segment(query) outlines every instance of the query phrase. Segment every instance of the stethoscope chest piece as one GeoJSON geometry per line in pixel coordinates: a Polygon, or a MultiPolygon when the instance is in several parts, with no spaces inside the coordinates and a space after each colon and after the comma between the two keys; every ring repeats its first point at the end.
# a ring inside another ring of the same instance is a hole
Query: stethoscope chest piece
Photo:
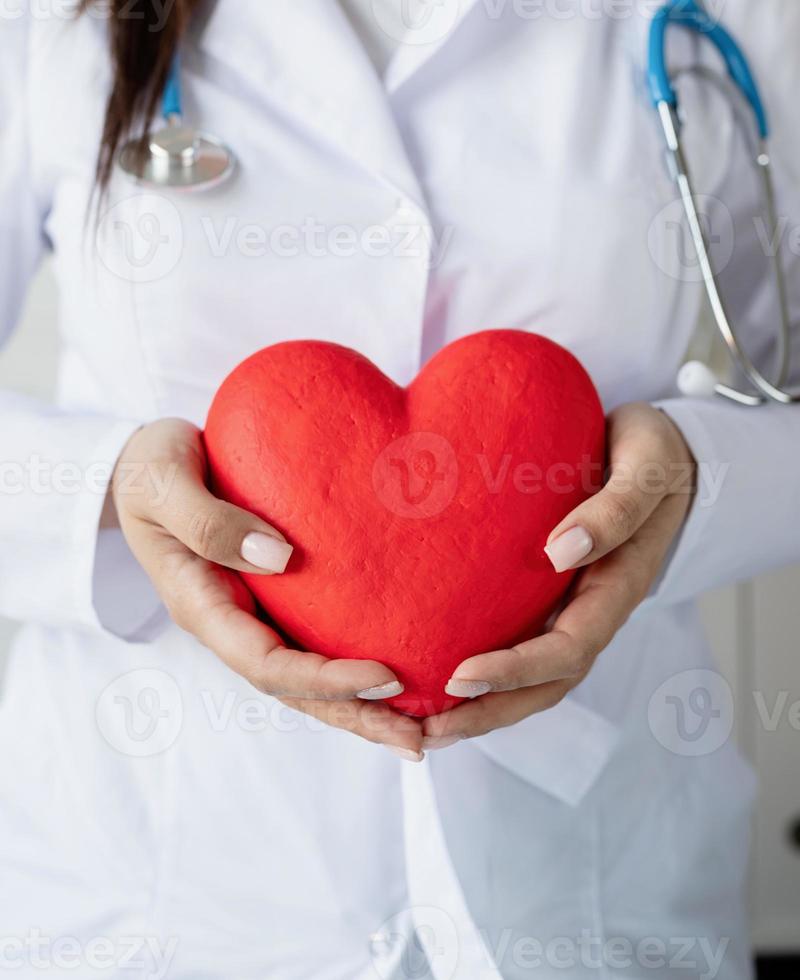
{"type": "Polygon", "coordinates": [[[177,55],[173,61],[162,97],[162,115],[167,125],[150,135],[146,146],[142,147],[141,140],[132,139],[122,147],[117,162],[121,170],[141,185],[154,190],[202,191],[211,189],[227,180],[235,168],[235,155],[220,139],[183,124],[183,103],[180,72],[180,60],[177,55]]]}
{"type": "Polygon", "coordinates": [[[221,141],[214,137],[179,124],[172,124],[165,127],[152,135],[143,152],[138,141],[130,141],[123,146],[119,156],[119,165],[124,172],[138,183],[151,189],[208,190],[222,183],[232,174],[235,164],[233,154],[221,141]]]}

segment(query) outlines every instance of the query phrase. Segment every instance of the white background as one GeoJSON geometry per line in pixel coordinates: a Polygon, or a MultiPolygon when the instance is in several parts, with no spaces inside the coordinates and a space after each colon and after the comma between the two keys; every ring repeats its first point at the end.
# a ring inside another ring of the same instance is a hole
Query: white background
{"type": "MultiPolygon", "coordinates": [[[[800,846],[791,844],[790,829],[797,820],[800,834],[800,704],[792,713],[792,705],[800,700],[800,568],[791,569],[706,597],[703,602],[709,631],[721,668],[733,687],[736,698],[736,730],[740,745],[757,767],[762,791],[757,821],[753,865],[753,920],[756,943],[762,951],[800,949],[800,846]]],[[[45,266],[33,286],[22,325],[0,357],[0,385],[47,397],[52,389],[57,353],[56,317],[57,294],[50,270],[45,266]]],[[[0,670],[4,660],[14,625],[0,620],[0,670]]]]}

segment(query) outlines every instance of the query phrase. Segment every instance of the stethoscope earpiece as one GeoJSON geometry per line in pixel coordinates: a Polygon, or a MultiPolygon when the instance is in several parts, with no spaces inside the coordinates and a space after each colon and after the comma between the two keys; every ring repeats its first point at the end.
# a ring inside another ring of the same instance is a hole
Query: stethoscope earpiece
{"type": "Polygon", "coordinates": [[[679,371],[676,380],[679,391],[685,396],[693,398],[709,398],[715,395],[724,397],[740,405],[753,407],[764,404],[768,400],[765,396],[758,394],[750,394],[723,383],[708,365],[700,361],[694,360],[684,364],[679,371]]]}
{"type": "Polygon", "coordinates": [[[717,377],[708,365],[700,361],[695,360],[684,363],[677,375],[677,386],[681,393],[687,397],[704,398],[713,396],[716,392],[718,381],[717,377]]]}

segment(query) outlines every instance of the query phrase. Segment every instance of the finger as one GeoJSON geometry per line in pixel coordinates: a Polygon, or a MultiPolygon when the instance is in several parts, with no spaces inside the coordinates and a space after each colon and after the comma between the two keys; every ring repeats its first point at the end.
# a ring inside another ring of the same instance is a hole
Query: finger
{"type": "Polygon", "coordinates": [[[392,749],[402,758],[412,761],[422,761],[422,725],[419,721],[394,711],[386,706],[351,700],[336,702],[287,698],[281,697],[282,703],[334,727],[348,731],[371,742],[384,745],[392,749]]]}
{"type": "MultiPolygon", "coordinates": [[[[576,683],[584,676],[598,654],[607,645],[639,602],[623,577],[598,578],[593,567],[584,571],[572,598],[556,619],[551,630],[540,636],[508,648],[475,656],[463,662],[455,671],[445,687],[446,693],[458,697],[467,697],[494,692],[507,692],[566,679],[576,683]]],[[[633,564],[635,557],[622,555],[617,563],[623,576],[625,564],[633,564]]]]}
{"type": "Polygon", "coordinates": [[[474,693],[505,692],[571,678],[575,684],[584,676],[599,653],[607,645],[638,603],[628,585],[613,578],[599,579],[586,570],[571,600],[557,618],[549,632],[508,649],[495,651],[473,657],[459,665],[445,688],[447,694],[464,697],[474,693]]]}
{"type": "Polygon", "coordinates": [[[608,481],[603,488],[572,511],[549,535],[545,550],[557,572],[585,566],[609,553],[631,537],[647,520],[667,494],[675,475],[669,466],[674,455],[672,424],[664,415],[648,405],[631,405],[610,416],[608,439],[610,450],[608,481]]]}
{"type": "Polygon", "coordinates": [[[175,455],[158,464],[154,463],[143,469],[131,489],[139,490],[129,496],[128,505],[134,516],[163,527],[195,554],[212,562],[240,571],[255,574],[280,574],[285,570],[293,549],[280,532],[248,511],[215,497],[206,486],[205,460],[199,440],[171,450],[175,455]]]}
{"type": "MultiPolygon", "coordinates": [[[[566,676],[582,676],[625,623],[631,614],[648,595],[683,518],[687,502],[679,496],[668,496],[644,524],[629,540],[601,560],[584,570],[577,582],[573,596],[555,620],[552,633],[562,634],[569,639],[570,645],[562,651],[564,666],[569,672],[566,676]]],[[[538,653],[532,646],[529,651],[530,657],[538,657],[538,653]]],[[[538,638],[542,642],[551,634],[538,638]]]]}
{"type": "Polygon", "coordinates": [[[293,549],[280,532],[247,511],[214,497],[196,475],[187,470],[178,470],[164,505],[155,515],[160,524],[196,554],[210,561],[236,570],[260,574],[280,574],[285,570],[293,549]]]}
{"type": "Polygon", "coordinates": [[[466,660],[457,667],[445,688],[446,693],[451,696],[473,698],[489,692],[507,692],[530,686],[544,684],[570,676],[570,638],[560,632],[551,631],[543,635],[508,648],[477,655],[466,660]]]}
{"type": "Polygon", "coordinates": [[[504,693],[490,693],[471,701],[465,702],[441,714],[427,718],[423,724],[423,751],[444,748],[466,738],[480,736],[496,729],[515,724],[530,715],[553,707],[560,702],[573,685],[561,681],[504,693]]]}
{"type": "Polygon", "coordinates": [[[577,581],[572,598],[556,618],[549,632],[509,648],[471,657],[458,666],[445,689],[449,695],[464,697],[482,693],[511,691],[564,679],[576,685],[587,672],[600,652],[608,645],[633,611],[646,596],[662,564],[686,505],[682,497],[668,497],[635,535],[611,554],[585,570],[577,581]]]}
{"type": "Polygon", "coordinates": [[[391,670],[376,661],[331,660],[319,654],[287,649],[278,634],[237,603],[237,585],[234,573],[201,559],[162,529],[151,526],[139,526],[129,536],[130,545],[164,601],[173,620],[215,653],[229,666],[264,693],[321,700],[363,698],[373,701],[402,694],[403,687],[391,670]]]}

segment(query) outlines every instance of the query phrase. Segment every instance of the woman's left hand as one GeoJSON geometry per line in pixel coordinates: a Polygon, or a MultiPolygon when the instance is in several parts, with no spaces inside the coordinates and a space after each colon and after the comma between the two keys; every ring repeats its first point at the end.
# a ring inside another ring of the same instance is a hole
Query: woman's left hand
{"type": "Polygon", "coordinates": [[[555,620],[549,632],[507,650],[494,651],[469,658],[458,667],[446,688],[448,693],[471,699],[424,722],[424,749],[444,748],[456,741],[516,723],[531,714],[554,706],[588,674],[596,659],[651,589],[692,502],[696,464],[680,431],[667,415],[646,403],[634,403],[617,408],[608,418],[609,479],[603,489],[571,512],[551,533],[545,551],[558,572],[583,567],[568,603],[555,620]]]}

